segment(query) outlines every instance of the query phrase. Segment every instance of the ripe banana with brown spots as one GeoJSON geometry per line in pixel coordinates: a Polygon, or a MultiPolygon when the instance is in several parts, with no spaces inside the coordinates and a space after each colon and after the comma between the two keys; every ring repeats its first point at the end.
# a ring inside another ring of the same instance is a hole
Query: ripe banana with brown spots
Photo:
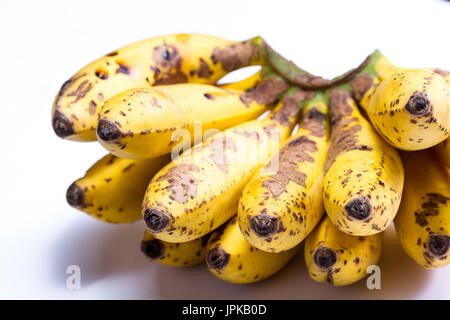
{"type": "Polygon", "coordinates": [[[279,153],[274,156],[279,162],[279,166],[271,170],[270,165],[261,168],[243,190],[238,209],[238,217],[240,228],[248,242],[260,250],[275,252],[285,251],[297,245],[312,231],[323,215],[324,210],[321,189],[323,177],[323,169],[327,153],[329,141],[328,96],[317,92],[312,98],[304,103],[302,124],[296,135],[289,139],[279,153]]]}
{"type": "Polygon", "coordinates": [[[359,236],[365,236],[377,233],[386,229],[393,220],[397,212],[401,200],[404,178],[404,171],[400,157],[396,150],[382,139],[375,131],[370,124],[360,113],[348,90],[341,87],[330,90],[330,108],[332,116],[331,141],[325,166],[325,174],[322,186],[322,192],[325,209],[332,222],[340,231],[359,236]]]}
{"type": "Polygon", "coordinates": [[[293,88],[286,93],[272,113],[264,119],[251,121],[228,129],[205,140],[179,156],[155,175],[146,192],[143,204],[143,213],[145,222],[156,238],[170,242],[184,242],[199,238],[220,226],[235,214],[239,199],[243,189],[257,169],[268,161],[279,149],[279,145],[288,139],[297,119],[301,102],[307,98],[308,93],[299,89],[293,88]]]}
{"type": "Polygon", "coordinates": [[[140,246],[142,253],[149,259],[160,264],[173,267],[187,267],[199,264],[205,262],[206,246],[208,241],[209,235],[187,242],[181,243],[170,243],[154,238],[150,231],[146,230],[140,246]]]}
{"type": "Polygon", "coordinates": [[[156,173],[166,164],[171,160],[168,155],[152,159],[142,160],[131,160],[118,158],[113,155],[109,154],[98,161],[89,169],[83,177],[75,181],[68,189],[66,195],[67,202],[72,206],[82,211],[99,220],[112,223],[128,223],[136,221],[142,218],[141,211],[142,199],[149,182],[156,173]]]}
{"type": "MultiPolygon", "coordinates": [[[[365,110],[371,122],[381,136],[389,143],[397,148],[405,150],[417,150],[429,148],[448,138],[450,134],[450,87],[448,83],[450,79],[448,72],[437,69],[405,69],[394,66],[377,50],[371,55],[357,68],[348,74],[354,76],[349,82],[354,98],[365,110]]],[[[296,83],[295,79],[304,77],[302,73],[290,68],[290,74],[284,77],[292,84],[296,83]]]]}
{"type": "Polygon", "coordinates": [[[86,66],[65,82],[55,99],[52,114],[52,122],[55,133],[62,138],[79,141],[92,141],[96,139],[96,129],[98,112],[102,104],[111,97],[123,91],[134,88],[190,82],[204,84],[213,84],[229,72],[244,66],[256,64],[261,64],[261,47],[264,41],[259,37],[241,42],[230,41],[211,36],[199,34],[173,34],[148,39],[131,44],[110,53],[86,66]]]}
{"type": "Polygon", "coordinates": [[[279,253],[272,253],[260,250],[254,247],[246,240],[241,232],[235,217],[225,225],[213,232],[207,245],[206,262],[208,269],[217,277],[221,279],[232,283],[243,284],[260,281],[273,275],[282,269],[298,252],[299,248],[298,246],[286,251],[279,253]]]}
{"type": "Polygon", "coordinates": [[[450,175],[448,170],[430,149],[413,152],[405,152],[401,154],[404,163],[406,176],[402,202],[394,222],[398,237],[403,248],[412,259],[425,268],[435,268],[450,265],[450,175]]]}
{"type": "Polygon", "coordinates": [[[353,236],[339,231],[333,224],[329,218],[325,216],[315,229],[307,236],[304,248],[305,261],[308,271],[309,276],[314,280],[318,282],[328,282],[335,286],[343,286],[351,284],[365,277],[367,268],[371,265],[376,265],[379,259],[381,253],[383,241],[383,233],[380,233],[364,237],[360,236],[353,236]]]}
{"type": "Polygon", "coordinates": [[[222,87],[200,84],[178,84],[129,90],[115,96],[105,103],[100,113],[97,134],[99,142],[109,151],[119,157],[139,159],[150,158],[171,152],[174,147],[181,148],[189,148],[194,141],[196,130],[201,133],[211,129],[216,130],[222,130],[255,118],[266,110],[268,105],[274,102],[279,94],[289,87],[275,75],[267,74],[263,77],[264,69],[253,76],[240,82],[222,87]]]}

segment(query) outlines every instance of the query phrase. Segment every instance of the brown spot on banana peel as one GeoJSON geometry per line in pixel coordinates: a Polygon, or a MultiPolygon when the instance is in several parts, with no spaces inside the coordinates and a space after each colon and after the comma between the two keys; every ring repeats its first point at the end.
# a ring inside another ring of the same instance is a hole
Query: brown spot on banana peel
{"type": "Polygon", "coordinates": [[[288,120],[293,117],[297,114],[300,107],[299,103],[306,100],[312,99],[316,94],[315,92],[311,91],[304,91],[299,89],[294,92],[292,96],[286,95],[281,100],[282,104],[282,108],[279,109],[273,112],[270,119],[277,121],[281,125],[288,126],[292,123],[288,120]]]}
{"type": "Polygon", "coordinates": [[[142,253],[149,258],[154,260],[162,257],[164,253],[164,246],[161,242],[161,241],[154,239],[156,240],[143,241],[141,242],[141,246],[140,248],[142,253]]]}
{"type": "Polygon", "coordinates": [[[302,120],[302,122],[301,127],[310,131],[313,136],[319,137],[323,137],[325,134],[325,122],[327,117],[326,115],[315,108],[312,108],[306,112],[302,120]]]}
{"type": "Polygon", "coordinates": [[[414,213],[415,217],[415,221],[419,226],[424,227],[428,226],[428,220],[427,222],[428,217],[438,216],[439,212],[439,204],[445,205],[450,199],[442,194],[434,193],[427,193],[426,195],[427,197],[425,202],[421,205],[421,210],[414,213]]]}
{"type": "Polygon", "coordinates": [[[75,98],[75,100],[71,103],[74,103],[85,97],[88,92],[93,88],[92,83],[91,83],[87,80],[83,80],[75,90],[67,94],[68,97],[74,96],[75,98]]]}
{"type": "Polygon", "coordinates": [[[192,75],[196,75],[200,78],[209,78],[211,77],[213,73],[208,64],[204,59],[200,58],[200,64],[198,68],[198,69],[191,70],[190,73],[192,75]]]}
{"type": "Polygon", "coordinates": [[[335,89],[330,92],[330,107],[332,114],[332,123],[331,140],[326,162],[325,167],[325,171],[327,171],[335,161],[338,155],[343,152],[347,152],[352,150],[371,151],[374,149],[366,145],[357,144],[357,134],[362,128],[359,123],[359,119],[355,117],[343,119],[343,118],[352,115],[352,108],[346,101],[346,99],[351,97],[349,93],[340,89],[335,89]]]}
{"type": "Polygon", "coordinates": [[[366,73],[361,73],[363,74],[357,74],[349,83],[352,88],[353,98],[359,103],[362,99],[367,91],[373,86],[374,82],[374,80],[372,76],[366,73]]]}
{"type": "Polygon", "coordinates": [[[307,161],[314,162],[314,158],[309,155],[308,152],[315,152],[318,150],[315,142],[309,139],[305,136],[300,136],[289,143],[284,147],[282,149],[279,154],[279,167],[277,172],[262,182],[262,186],[270,191],[273,197],[277,197],[284,192],[289,181],[294,182],[304,187],[306,186],[305,182],[306,174],[298,170],[297,171],[298,163],[307,161]]]}
{"type": "Polygon", "coordinates": [[[276,77],[271,77],[264,80],[260,83],[252,90],[244,93],[240,95],[240,100],[247,106],[254,101],[259,104],[264,104],[268,105],[276,101],[278,95],[285,91],[289,88],[289,85],[282,80],[276,77]]]}
{"type": "Polygon", "coordinates": [[[84,192],[82,188],[75,183],[72,183],[69,187],[66,193],[66,199],[70,206],[81,208],[86,208],[87,206],[84,201],[84,192]]]}
{"type": "Polygon", "coordinates": [[[428,240],[426,244],[426,250],[430,253],[435,257],[439,259],[445,259],[446,254],[449,252],[450,244],[450,235],[444,234],[437,234],[431,233],[428,238],[428,240]]]}
{"type": "Polygon", "coordinates": [[[236,152],[236,146],[232,138],[230,137],[216,137],[211,142],[207,147],[216,153],[209,154],[208,158],[222,171],[225,173],[228,173],[228,166],[229,162],[226,156],[225,152],[227,149],[236,152]]]}
{"type": "Polygon", "coordinates": [[[166,180],[170,184],[166,188],[172,192],[170,199],[178,202],[182,204],[186,203],[189,199],[192,199],[196,197],[198,181],[189,171],[199,172],[199,168],[192,164],[187,164],[183,163],[178,165],[177,165],[170,168],[167,173],[159,177],[156,181],[166,180]]]}
{"type": "Polygon", "coordinates": [[[260,46],[253,46],[253,40],[248,40],[240,43],[227,46],[222,49],[218,47],[214,48],[212,53],[211,58],[214,64],[220,63],[225,71],[232,71],[244,66],[248,66],[250,63],[252,58],[258,59],[260,52],[260,46]]]}
{"type": "Polygon", "coordinates": [[[450,72],[448,71],[437,68],[436,67],[433,71],[441,76],[445,78],[445,77],[450,76],[450,72]]]}
{"type": "Polygon", "coordinates": [[[183,83],[187,82],[187,77],[181,70],[182,58],[179,54],[178,50],[175,46],[164,44],[165,45],[158,46],[153,49],[153,59],[156,64],[150,68],[154,71],[154,86],[168,84],[183,83]]]}
{"type": "Polygon", "coordinates": [[[228,263],[230,256],[230,254],[225,251],[220,245],[216,245],[213,249],[208,252],[206,256],[206,263],[209,268],[214,270],[219,271],[226,267],[228,263]]]}

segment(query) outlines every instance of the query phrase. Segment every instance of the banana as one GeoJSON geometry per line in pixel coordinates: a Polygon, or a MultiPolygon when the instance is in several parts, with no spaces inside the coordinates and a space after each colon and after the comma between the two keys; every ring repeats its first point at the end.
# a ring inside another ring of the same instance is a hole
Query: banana
{"type": "Polygon", "coordinates": [[[436,268],[450,264],[450,174],[431,150],[401,153],[404,164],[406,176],[404,192],[400,208],[394,222],[397,234],[401,244],[408,255],[424,268],[436,268]]]}
{"type": "Polygon", "coordinates": [[[296,135],[289,139],[279,153],[273,157],[279,160],[279,166],[274,170],[267,166],[261,168],[243,190],[238,209],[238,219],[241,231],[250,244],[261,250],[275,252],[285,251],[299,244],[312,230],[320,220],[324,212],[321,189],[323,174],[323,168],[326,158],[329,140],[328,97],[318,92],[315,97],[304,103],[302,124],[296,135]]]}
{"type": "Polygon", "coordinates": [[[255,118],[266,110],[268,105],[274,102],[278,95],[288,88],[287,84],[274,75],[267,75],[263,78],[264,69],[248,79],[221,88],[216,86],[200,84],[178,84],[146,88],[132,89],[115,96],[105,103],[99,116],[97,131],[98,140],[107,150],[119,157],[138,159],[150,158],[171,152],[172,148],[189,148],[194,141],[196,130],[203,132],[210,129],[221,130],[255,118]],[[234,85],[242,90],[234,90],[234,85]]]}
{"type": "Polygon", "coordinates": [[[143,204],[143,213],[145,222],[156,238],[170,242],[184,242],[196,239],[210,232],[228,220],[235,214],[239,198],[244,187],[258,168],[269,160],[272,155],[279,150],[279,144],[287,140],[296,121],[300,103],[308,97],[310,93],[293,88],[288,90],[272,113],[266,119],[250,121],[226,130],[213,136],[198,144],[178,157],[158,172],[152,180],[146,192],[143,204]]]}
{"type": "Polygon", "coordinates": [[[377,233],[386,229],[395,217],[400,204],[404,179],[404,171],[400,157],[395,149],[384,141],[372,128],[370,124],[360,113],[348,90],[341,87],[330,90],[330,107],[332,115],[331,141],[325,166],[325,174],[322,186],[322,193],[325,209],[330,219],[339,230],[354,235],[365,236],[377,233]]]}
{"type": "Polygon", "coordinates": [[[173,267],[186,267],[199,264],[205,261],[206,247],[208,241],[209,235],[203,237],[198,239],[183,243],[171,243],[159,240],[153,237],[150,231],[146,230],[140,246],[142,253],[149,259],[160,264],[173,267]]]}
{"type": "MultiPolygon", "coordinates": [[[[420,150],[434,146],[450,136],[450,89],[448,72],[437,69],[406,69],[397,67],[390,63],[386,57],[377,50],[357,68],[348,73],[352,78],[349,82],[355,99],[366,112],[371,122],[380,135],[390,144],[397,148],[404,150],[420,150]]],[[[298,79],[304,78],[303,71],[298,71],[294,68],[290,68],[288,75],[280,73],[290,83],[295,85],[298,79]]],[[[315,86],[318,88],[327,86],[327,84],[315,86]]]]}
{"type": "Polygon", "coordinates": [[[136,221],[142,218],[140,209],[143,197],[148,184],[155,173],[171,160],[168,155],[152,159],[142,160],[135,160],[121,159],[109,154],[98,161],[89,169],[83,177],[75,181],[68,189],[66,195],[67,202],[72,206],[99,220],[112,223],[127,223],[136,221]]]}
{"type": "Polygon", "coordinates": [[[261,63],[261,47],[263,40],[259,37],[240,42],[230,41],[211,36],[199,34],[172,34],[153,38],[137,42],[124,47],[110,53],[86,66],[64,83],[54,101],[52,113],[52,122],[55,133],[62,138],[79,141],[92,141],[96,139],[96,128],[98,112],[102,104],[111,97],[123,91],[134,88],[189,82],[204,84],[213,84],[229,72],[244,66],[252,65],[261,63]]]}
{"type": "Polygon", "coordinates": [[[439,144],[435,147],[434,147],[436,152],[438,156],[441,160],[446,166],[448,168],[450,168],[450,138],[447,139],[439,144]]]}
{"type": "Polygon", "coordinates": [[[260,281],[276,273],[281,269],[297,254],[299,247],[295,247],[287,251],[279,253],[270,253],[257,249],[247,242],[240,230],[236,216],[225,225],[213,232],[207,245],[206,262],[208,269],[217,277],[221,279],[232,283],[243,284],[260,281]]]}
{"type": "Polygon", "coordinates": [[[371,265],[376,265],[379,259],[381,253],[383,241],[383,233],[376,234],[364,237],[360,236],[353,236],[339,231],[333,224],[329,218],[325,216],[315,229],[306,237],[304,249],[305,261],[308,271],[309,276],[314,280],[318,282],[328,282],[335,286],[343,286],[351,284],[363,278],[366,274],[366,269],[371,265]]]}

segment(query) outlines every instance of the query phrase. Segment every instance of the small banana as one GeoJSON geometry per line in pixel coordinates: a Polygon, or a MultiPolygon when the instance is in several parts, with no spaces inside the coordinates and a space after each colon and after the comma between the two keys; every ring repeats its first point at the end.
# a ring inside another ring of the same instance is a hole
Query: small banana
{"type": "Polygon", "coordinates": [[[258,168],[269,160],[272,155],[279,150],[279,144],[287,140],[296,121],[300,103],[308,97],[310,93],[294,88],[286,93],[272,113],[264,119],[251,121],[228,129],[209,138],[182,154],[158,172],[152,180],[146,192],[143,204],[143,213],[145,222],[156,238],[170,242],[184,242],[199,238],[215,229],[231,218],[237,207],[239,198],[244,187],[258,168]]]}
{"type": "Polygon", "coordinates": [[[343,286],[351,284],[363,278],[366,274],[367,268],[371,265],[376,265],[381,254],[383,238],[383,233],[376,234],[364,237],[360,236],[353,236],[339,231],[333,224],[329,218],[325,216],[315,229],[306,238],[304,249],[305,261],[309,275],[312,279],[318,282],[328,282],[336,286],[343,286]]]}
{"type": "Polygon", "coordinates": [[[393,220],[400,204],[404,178],[404,171],[400,157],[395,149],[384,141],[373,129],[369,122],[361,115],[349,91],[341,88],[336,88],[330,91],[330,107],[332,115],[331,142],[325,166],[325,175],[322,186],[322,192],[325,209],[330,219],[339,230],[354,235],[365,236],[380,232],[386,229],[393,220]]]}
{"type": "Polygon", "coordinates": [[[260,37],[241,42],[230,41],[211,36],[199,34],[172,34],[153,38],[137,42],[124,47],[110,53],[86,66],[64,83],[55,99],[52,112],[52,122],[55,133],[62,138],[79,141],[92,141],[96,139],[96,134],[97,115],[102,104],[111,97],[123,91],[134,88],[169,84],[190,82],[204,84],[213,84],[229,72],[241,67],[261,63],[261,48],[263,41],[260,37]]]}
{"type": "MultiPolygon", "coordinates": [[[[394,66],[377,50],[371,55],[357,68],[348,73],[352,78],[349,82],[354,98],[366,112],[371,122],[381,136],[390,144],[400,149],[407,150],[419,150],[434,146],[450,136],[450,89],[448,72],[437,69],[405,69],[394,66]]],[[[295,79],[303,77],[303,72],[297,72],[295,68],[291,68],[288,76],[282,75],[296,85],[295,79]]]]}
{"type": "Polygon", "coordinates": [[[142,218],[140,210],[143,197],[147,186],[154,174],[171,160],[168,155],[152,159],[142,160],[131,160],[118,158],[113,155],[109,154],[98,161],[89,169],[83,177],[75,181],[68,189],[66,195],[67,202],[72,206],[82,211],[99,220],[112,223],[127,223],[136,221],[142,218]]]}
{"type": "Polygon", "coordinates": [[[236,217],[214,232],[213,232],[207,245],[206,262],[208,269],[217,277],[228,282],[242,284],[250,283],[260,281],[269,277],[276,273],[280,270],[297,254],[299,247],[295,247],[287,251],[279,253],[271,253],[260,250],[254,247],[248,243],[240,231],[236,217]]]}
{"type": "Polygon", "coordinates": [[[446,166],[448,168],[450,168],[450,138],[448,138],[436,146],[435,149],[438,156],[441,160],[446,166]]]}
{"type": "Polygon", "coordinates": [[[324,210],[323,206],[321,188],[323,177],[323,168],[326,158],[329,140],[328,97],[318,92],[316,96],[304,103],[302,124],[296,135],[289,139],[279,153],[273,157],[279,160],[279,166],[274,170],[267,166],[261,168],[243,190],[238,210],[238,217],[240,228],[248,242],[260,250],[275,252],[285,251],[299,244],[313,229],[322,217],[324,210]]]}
{"type": "Polygon", "coordinates": [[[406,176],[404,192],[400,208],[394,222],[398,237],[403,248],[412,259],[425,268],[436,268],[450,264],[450,173],[431,150],[423,150],[414,152],[405,152],[401,154],[404,163],[406,176]]]}
{"type": "Polygon", "coordinates": [[[199,264],[205,261],[206,247],[208,241],[209,235],[203,237],[198,239],[183,243],[171,243],[159,240],[153,237],[149,230],[146,230],[140,246],[142,253],[150,260],[166,266],[179,267],[186,267],[199,264]]]}
{"type": "Polygon", "coordinates": [[[129,90],[115,96],[105,103],[100,113],[97,134],[99,142],[109,151],[119,157],[139,159],[150,158],[171,152],[174,147],[181,148],[189,148],[194,141],[196,131],[205,132],[210,129],[221,130],[255,118],[266,110],[268,105],[274,102],[279,94],[288,88],[287,84],[274,75],[267,75],[263,78],[264,69],[248,79],[221,88],[216,86],[200,84],[178,84],[129,90]],[[234,86],[241,89],[234,91],[234,86]]]}

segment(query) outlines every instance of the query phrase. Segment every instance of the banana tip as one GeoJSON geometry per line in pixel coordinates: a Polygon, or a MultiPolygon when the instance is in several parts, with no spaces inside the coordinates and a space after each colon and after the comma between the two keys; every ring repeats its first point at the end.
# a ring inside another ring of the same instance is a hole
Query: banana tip
{"type": "Polygon", "coordinates": [[[144,216],[144,220],[148,228],[152,231],[157,232],[163,230],[169,223],[170,217],[166,214],[156,209],[150,208],[149,208],[145,210],[144,216]]]}
{"type": "Polygon", "coordinates": [[[268,237],[272,235],[276,232],[278,225],[278,218],[276,217],[264,214],[260,214],[262,215],[257,215],[250,218],[250,224],[252,229],[258,236],[263,237],[268,237]]]}
{"type": "Polygon", "coordinates": [[[98,138],[104,141],[112,141],[117,139],[121,136],[121,132],[117,125],[114,123],[110,121],[103,119],[98,122],[97,130],[97,134],[98,138]]]}
{"type": "Polygon", "coordinates": [[[84,192],[81,187],[76,184],[77,183],[72,183],[69,187],[66,193],[66,199],[69,204],[74,207],[83,207],[85,206],[84,201],[84,192]]]}
{"type": "Polygon", "coordinates": [[[52,125],[55,133],[59,137],[63,138],[71,135],[74,134],[73,125],[71,121],[63,114],[59,111],[56,111],[53,117],[53,121],[52,125]]]}
{"type": "Polygon", "coordinates": [[[143,254],[151,259],[157,259],[161,257],[162,257],[164,251],[164,247],[160,241],[156,240],[151,240],[149,241],[142,241],[141,244],[141,251],[143,254]]]}
{"type": "Polygon", "coordinates": [[[364,196],[362,197],[355,198],[348,202],[345,207],[345,210],[348,216],[357,220],[366,220],[371,215],[372,211],[372,208],[369,197],[364,196]]]}
{"type": "Polygon", "coordinates": [[[448,252],[450,248],[450,236],[445,234],[430,234],[429,238],[428,239],[427,248],[430,253],[439,258],[440,257],[445,256],[448,252]]]}
{"type": "Polygon", "coordinates": [[[219,246],[217,246],[206,254],[206,263],[208,267],[209,268],[215,270],[220,270],[224,268],[228,263],[230,255],[222,248],[219,246]]]}
{"type": "Polygon", "coordinates": [[[333,266],[337,261],[337,255],[336,251],[324,246],[318,247],[315,251],[313,256],[314,262],[320,269],[327,269],[333,266]]]}

